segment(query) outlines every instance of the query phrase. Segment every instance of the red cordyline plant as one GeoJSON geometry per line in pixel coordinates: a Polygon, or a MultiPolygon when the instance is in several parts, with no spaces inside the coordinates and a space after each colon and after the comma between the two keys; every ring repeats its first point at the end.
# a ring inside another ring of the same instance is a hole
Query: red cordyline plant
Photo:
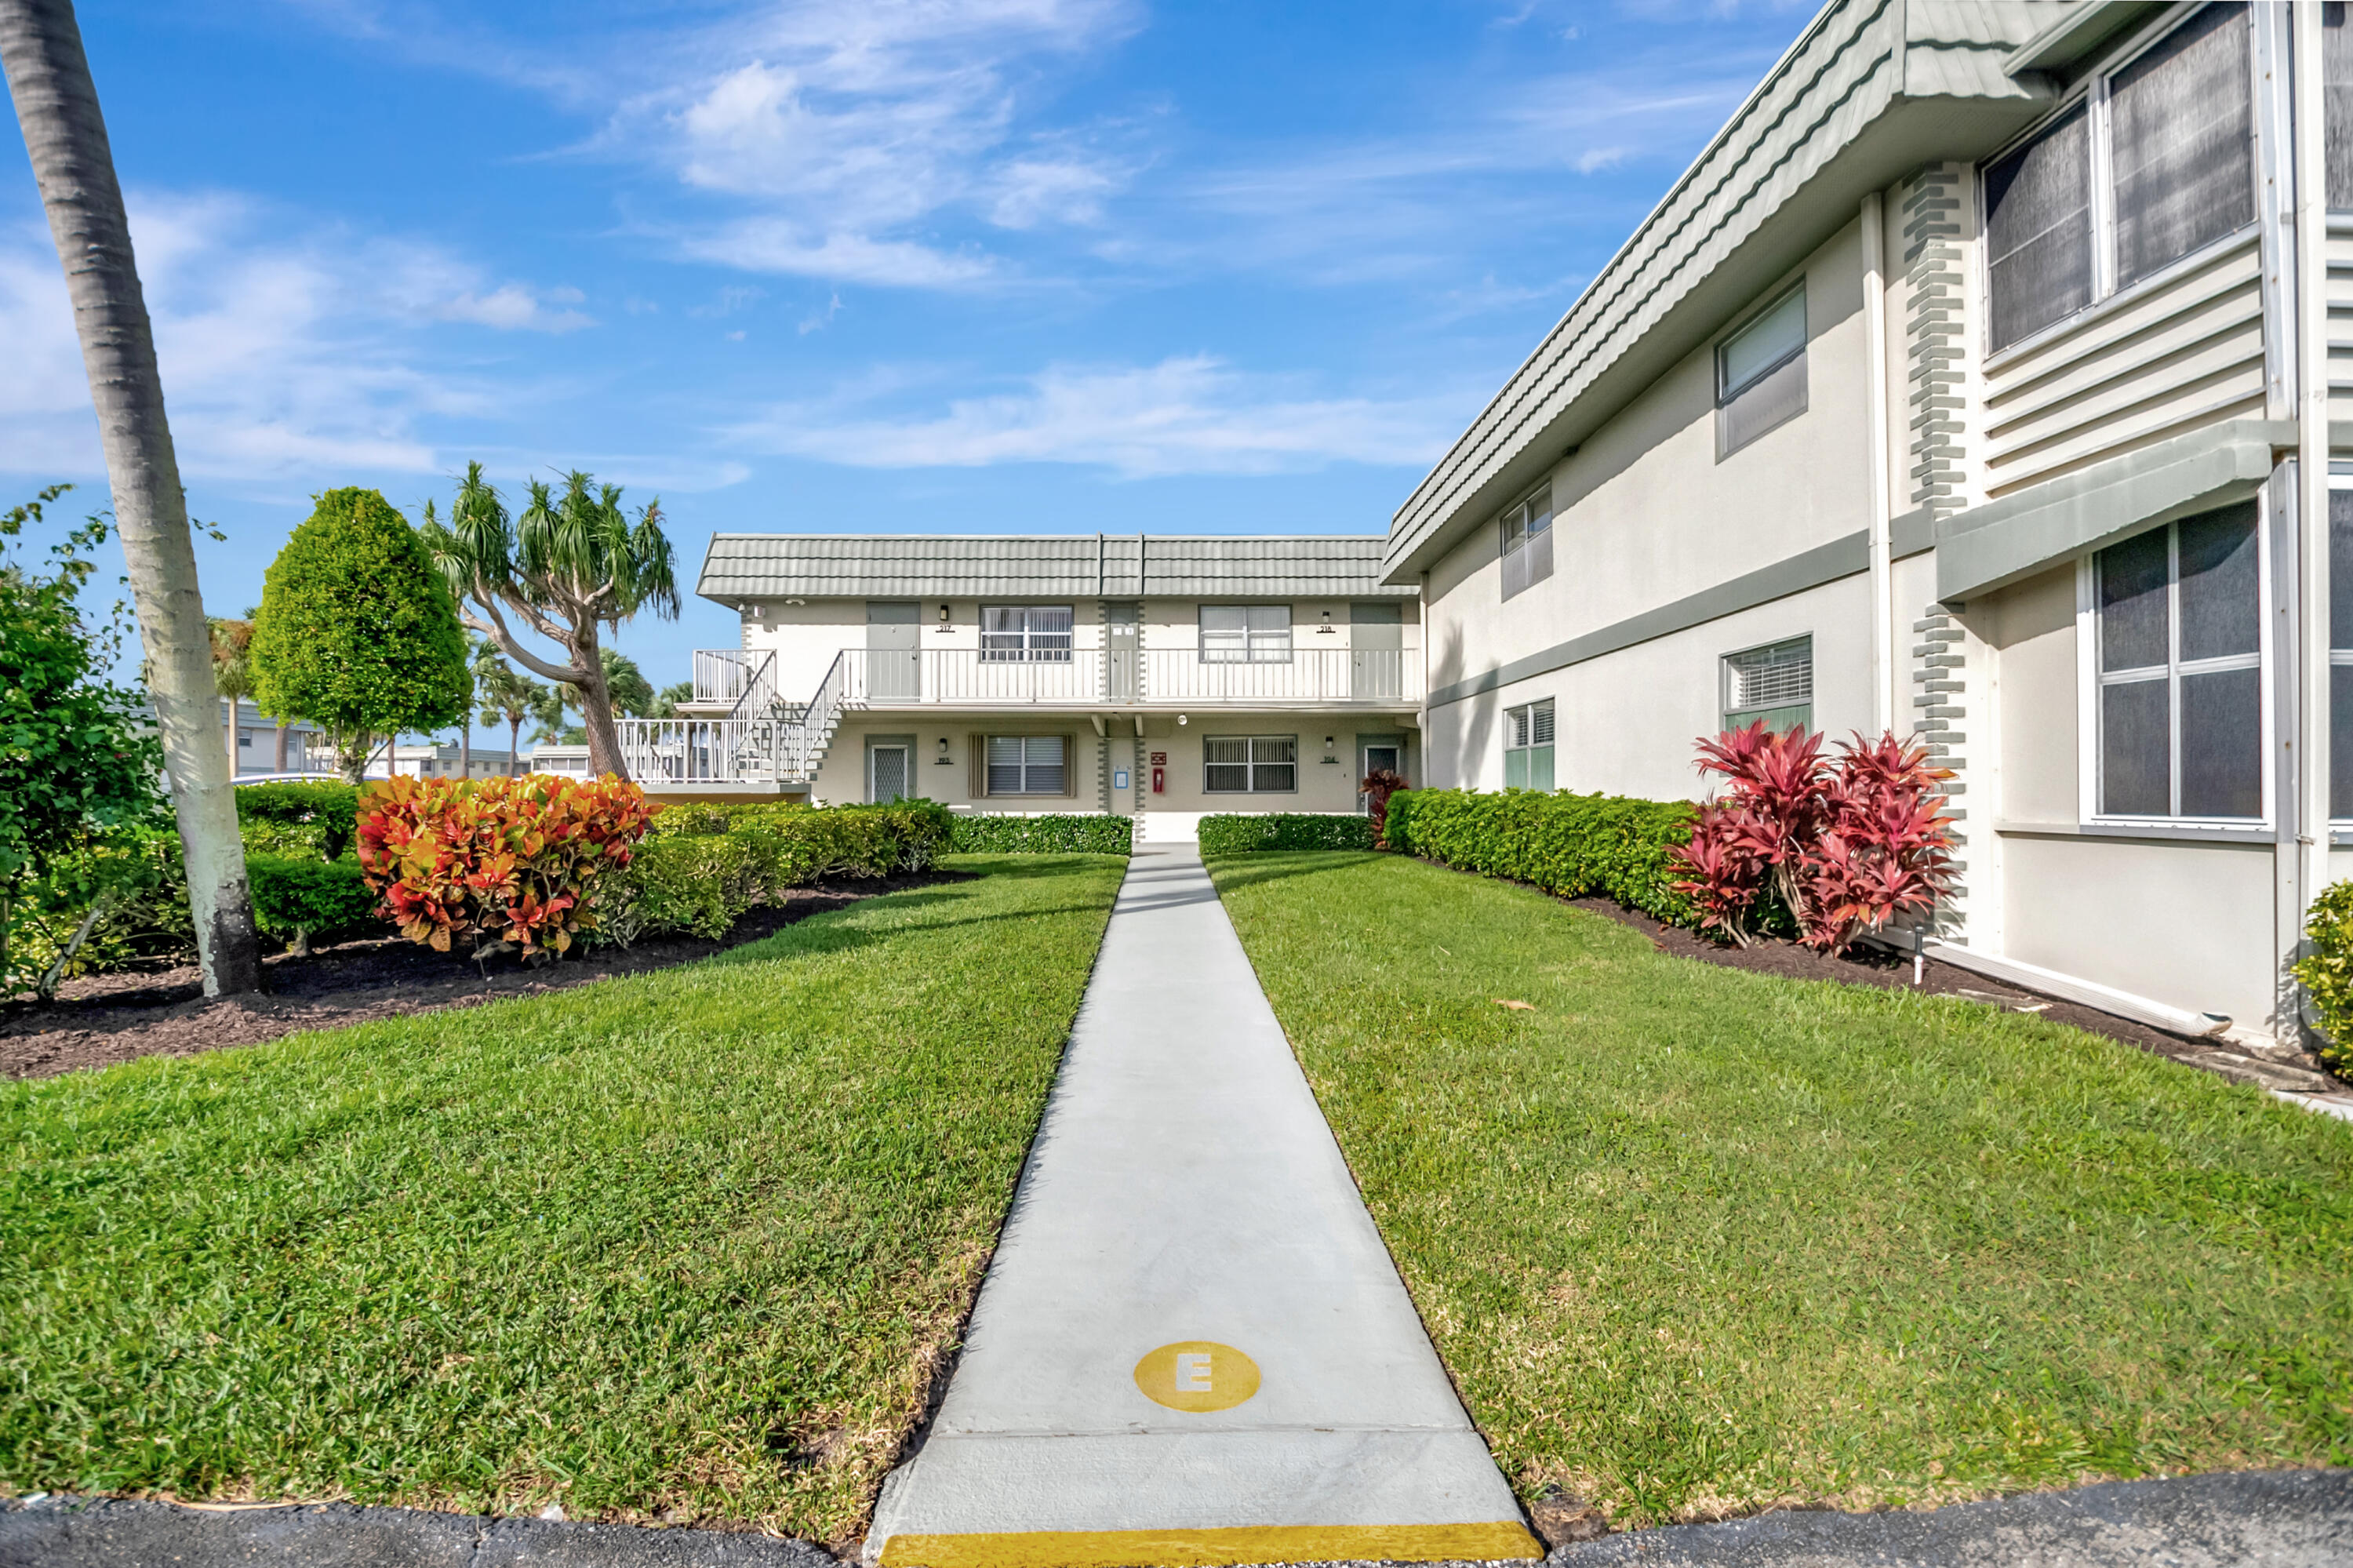
{"type": "Polygon", "coordinates": [[[1377,840],[1385,841],[1386,820],[1389,800],[1392,795],[1409,787],[1405,777],[1397,771],[1385,768],[1375,768],[1360,780],[1359,789],[1366,798],[1368,815],[1377,840]]]}
{"type": "Polygon", "coordinates": [[[459,938],[473,940],[477,959],[512,945],[527,959],[568,950],[576,933],[595,927],[595,884],[603,871],[625,867],[658,807],[635,785],[612,778],[579,781],[536,775],[472,781],[395,777],[370,787],[360,801],[357,857],[369,885],[382,895],[385,910],[409,939],[447,952],[459,938]]]}
{"type": "Polygon", "coordinates": [[[1901,916],[1928,913],[1949,889],[1952,859],[1940,786],[1952,773],[1928,766],[1926,747],[1887,734],[1873,741],[1856,732],[1834,758],[1824,758],[1821,736],[1798,729],[1776,734],[1761,723],[1697,742],[1700,771],[1720,775],[1728,782],[1724,795],[1703,804],[1689,845],[1675,852],[1689,877],[1674,884],[1700,905],[1703,928],[1717,930],[1747,946],[1768,894],[1788,913],[1804,945],[1831,953],[1901,916]]]}

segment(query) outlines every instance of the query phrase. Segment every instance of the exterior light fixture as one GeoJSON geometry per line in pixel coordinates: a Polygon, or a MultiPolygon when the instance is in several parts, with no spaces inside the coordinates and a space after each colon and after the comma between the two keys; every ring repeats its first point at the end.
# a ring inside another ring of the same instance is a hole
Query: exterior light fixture
{"type": "Polygon", "coordinates": [[[944,601],[940,606],[938,618],[941,624],[945,625],[950,621],[951,614],[951,606],[944,601]]]}
{"type": "Polygon", "coordinates": [[[807,602],[806,599],[797,598],[788,598],[784,601],[786,606],[805,606],[807,602]]]}
{"type": "Polygon", "coordinates": [[[1322,619],[1318,635],[1333,634],[1335,630],[1332,619],[1332,611],[1328,609],[1322,610],[1322,619]]]}
{"type": "Polygon", "coordinates": [[[935,765],[945,766],[951,765],[950,744],[948,737],[943,736],[939,739],[935,765]]]}
{"type": "Polygon", "coordinates": [[[1177,717],[1177,722],[1180,727],[1187,725],[1188,721],[1188,716],[1185,715],[1181,714],[1177,717]]]}
{"type": "Polygon", "coordinates": [[[1336,765],[1338,761],[1335,749],[1335,736],[1326,736],[1324,739],[1324,757],[1321,759],[1324,765],[1336,765]]]}

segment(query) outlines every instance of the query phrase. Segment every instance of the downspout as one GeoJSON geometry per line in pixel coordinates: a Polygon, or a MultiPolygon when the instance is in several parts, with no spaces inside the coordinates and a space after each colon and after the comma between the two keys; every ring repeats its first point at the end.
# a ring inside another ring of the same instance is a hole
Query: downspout
{"type": "MultiPolygon", "coordinates": [[[[2327,716],[2330,711],[2328,421],[2326,190],[2321,7],[2292,5],[2292,96],[2295,198],[2295,308],[2297,440],[2297,672],[2295,830],[2299,850],[2299,915],[2304,914],[2328,882],[2330,773],[2327,716]]],[[[2280,1020],[2280,1035],[2293,1038],[2293,1020],[2280,1020]]]]}
{"type": "Polygon", "coordinates": [[[1869,514],[1869,556],[1873,618],[1872,661],[1873,726],[1875,733],[1892,733],[1896,717],[1890,488],[1888,451],[1891,436],[1890,388],[1887,369],[1886,264],[1883,192],[1873,189],[1862,198],[1860,214],[1867,364],[1869,514]]]}

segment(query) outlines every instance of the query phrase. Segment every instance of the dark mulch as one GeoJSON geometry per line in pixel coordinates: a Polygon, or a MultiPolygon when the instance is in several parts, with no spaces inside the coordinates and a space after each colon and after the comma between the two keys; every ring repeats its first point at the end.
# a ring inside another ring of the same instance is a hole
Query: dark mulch
{"type": "Polygon", "coordinates": [[[968,879],[968,873],[937,873],[819,884],[794,894],[783,906],[749,910],[723,940],[675,936],[641,940],[627,949],[598,948],[578,957],[527,967],[512,953],[480,964],[396,938],[362,940],[314,949],[307,958],[280,953],[265,960],[264,994],[206,1001],[195,968],[85,977],[65,983],[56,1001],[0,1003],[0,1076],[41,1077],[153,1055],[187,1055],[216,1048],[265,1042],[301,1030],[345,1026],[378,1018],[471,1005],[505,997],[535,994],[688,962],[763,938],[807,917],[887,892],[968,879]]]}
{"type": "MultiPolygon", "coordinates": [[[[1930,958],[1924,962],[1918,989],[2037,1015],[2241,1081],[2297,1093],[2353,1097],[2353,1088],[2327,1073],[2316,1056],[2295,1046],[2191,1039],[2067,1001],[2009,985],[1930,958]]],[[[1588,897],[1565,902],[1641,930],[1663,952],[1704,962],[1786,977],[1914,990],[1913,959],[1863,947],[1841,956],[1822,955],[1788,941],[1761,941],[1748,948],[1723,945],[1686,928],[1672,927],[1604,898],[1588,897]]]]}

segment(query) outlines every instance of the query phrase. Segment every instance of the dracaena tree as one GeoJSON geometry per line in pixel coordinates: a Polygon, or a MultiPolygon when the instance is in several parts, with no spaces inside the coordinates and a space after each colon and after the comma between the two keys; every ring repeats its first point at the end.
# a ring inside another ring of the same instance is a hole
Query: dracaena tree
{"type": "Polygon", "coordinates": [[[459,599],[466,621],[524,669],[576,691],[593,772],[627,778],[599,629],[615,630],[645,609],[667,620],[679,613],[671,547],[662,531],[659,502],[652,500],[631,517],[621,505],[622,490],[575,470],[558,487],[531,481],[528,504],[514,517],[473,461],[452,501],[446,526],[427,503],[422,531],[459,599]],[[563,651],[554,659],[525,646],[509,616],[563,651]]]}

